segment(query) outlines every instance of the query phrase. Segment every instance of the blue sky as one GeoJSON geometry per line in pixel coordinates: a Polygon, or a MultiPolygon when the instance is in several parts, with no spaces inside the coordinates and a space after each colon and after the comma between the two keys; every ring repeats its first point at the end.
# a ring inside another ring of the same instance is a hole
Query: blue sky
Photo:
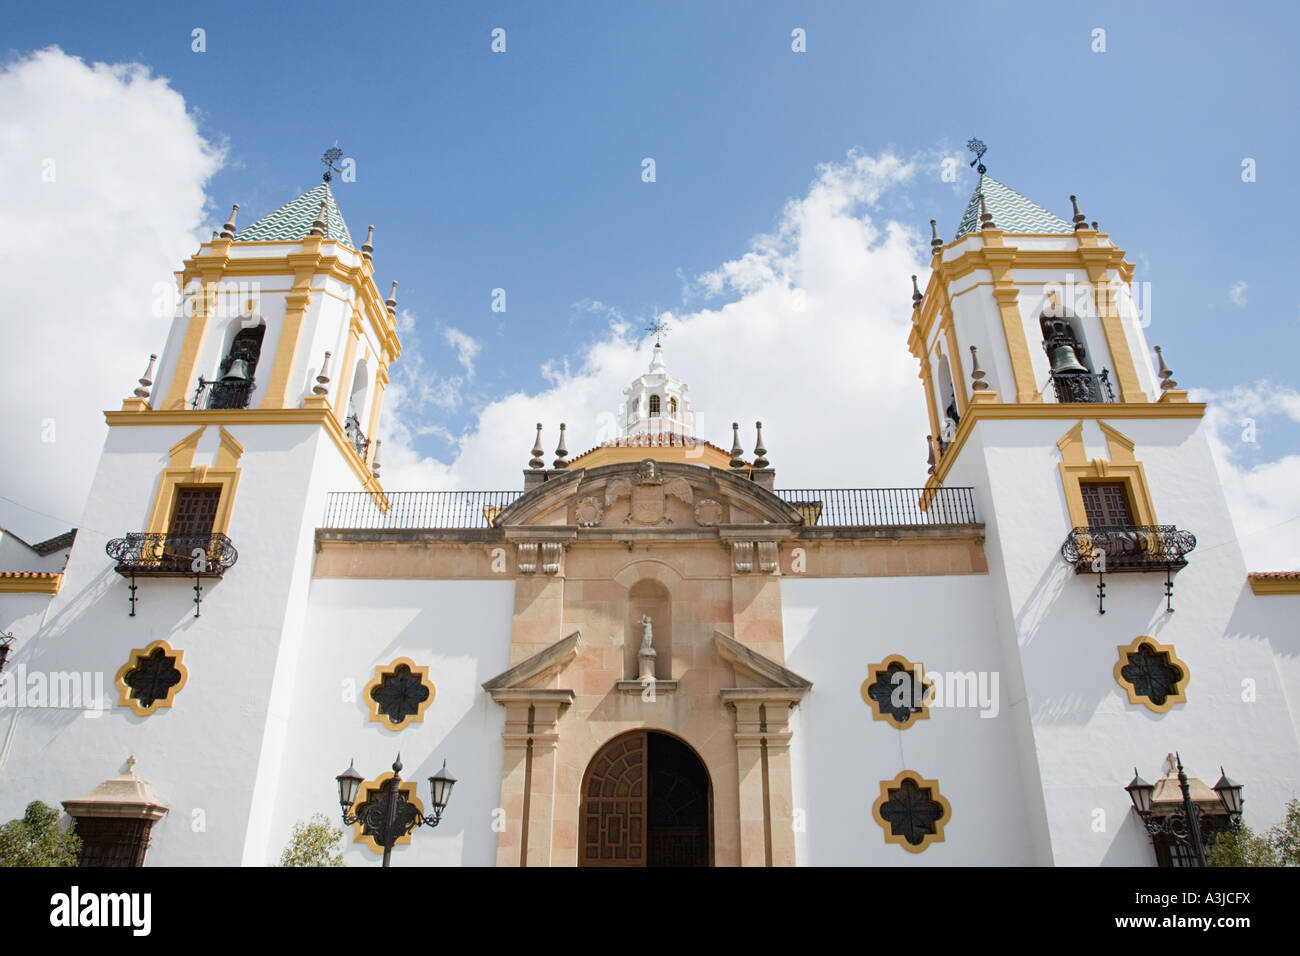
{"type": "MultiPolygon", "coordinates": [[[[963,144],[973,135],[987,142],[989,173],[1068,219],[1069,194],[1120,243],[1152,289],[1150,342],[1161,345],[1182,386],[1219,390],[1262,381],[1294,385],[1300,313],[1290,289],[1289,235],[1300,198],[1296,176],[1294,5],[1127,4],[571,3],[360,5],[318,2],[298,5],[24,5],[8,10],[4,52],[10,61],[53,44],[87,62],[142,63],[182,95],[204,139],[226,146],[225,162],[206,183],[205,228],[219,226],[234,201],[244,225],[319,181],[321,152],[335,141],[356,164],[357,182],[335,184],[341,207],[357,240],[375,222],[377,281],[400,280],[399,301],[417,320],[403,342],[432,375],[452,376],[460,366],[444,332],[455,327],[480,343],[475,375],[420,441],[423,452],[446,461],[480,409],[507,393],[545,389],[544,363],[574,362],[608,331],[608,313],[577,306],[595,300],[643,326],[655,310],[716,308],[726,300],[682,296],[685,282],[743,255],[755,236],[778,228],[786,201],[805,195],[821,164],[843,162],[850,151],[915,159],[925,168],[903,189],[889,191],[872,214],[927,233],[931,216],[950,239],[973,183],[963,144]],[[963,182],[940,182],[936,163],[943,155],[962,156],[963,182]],[[490,311],[492,289],[507,289],[507,313],[490,311]],[[506,53],[490,52],[491,30],[506,29],[506,53]],[[642,158],[655,158],[657,182],[641,182],[642,158]],[[206,53],[191,52],[191,30],[206,29],[206,53]],[[792,29],[806,30],[807,53],[791,52],[792,29]],[[1257,162],[1257,182],[1241,182],[1245,157],[1257,162]],[[1105,53],[1092,52],[1094,28],[1105,29],[1105,53]]],[[[1300,428],[1285,417],[1260,425],[1267,438],[1244,456],[1300,452],[1300,428]]],[[[785,348],[820,351],[834,345],[792,327],[785,348]]],[[[909,288],[906,274],[897,276],[898,305],[906,314],[909,288]]],[[[166,152],[167,141],[138,147],[166,152]]]]}

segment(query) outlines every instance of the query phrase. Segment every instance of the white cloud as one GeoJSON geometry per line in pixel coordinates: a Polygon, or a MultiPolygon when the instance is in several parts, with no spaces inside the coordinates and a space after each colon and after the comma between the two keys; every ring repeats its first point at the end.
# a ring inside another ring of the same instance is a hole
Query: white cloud
{"type": "Polygon", "coordinates": [[[445,329],[444,335],[448,345],[455,349],[459,363],[463,366],[466,372],[466,377],[470,379],[474,378],[474,360],[481,349],[481,344],[467,334],[453,327],[445,329]]]}
{"type": "Polygon", "coordinates": [[[167,334],[169,320],[153,316],[154,284],[173,282],[172,272],[199,246],[205,214],[204,184],[221,165],[223,150],[204,139],[180,94],[139,64],[89,65],[53,47],[0,67],[0,205],[6,222],[0,233],[0,314],[5,344],[0,360],[0,443],[10,464],[0,482],[0,493],[59,520],[44,520],[8,505],[0,509],[0,521],[27,537],[58,532],[79,521],[107,428],[102,417],[87,410],[119,408],[167,334]],[[53,182],[42,181],[45,170],[52,170],[53,182]]]}
{"type": "Polygon", "coordinates": [[[1229,289],[1229,297],[1233,304],[1239,307],[1244,307],[1247,303],[1245,293],[1248,287],[1247,282],[1239,280],[1229,289]]]}
{"type": "MultiPolygon", "coordinates": [[[[910,274],[925,274],[921,252],[924,236],[896,222],[875,220],[871,210],[883,195],[914,178],[916,165],[891,155],[865,156],[853,153],[844,162],[821,165],[805,196],[787,202],[774,233],[755,237],[746,253],[687,283],[697,294],[731,297],[717,307],[674,313],[664,353],[670,371],[690,384],[700,436],[730,448],[730,421],[742,421],[742,442],[752,450],[755,420],[763,420],[765,441],[782,487],[841,485],[919,485],[925,477],[925,406],[913,359],[905,348],[910,321],[910,274]]],[[[575,455],[614,435],[614,417],[624,387],[649,364],[649,339],[638,339],[617,313],[609,312],[608,330],[578,355],[545,363],[546,389],[536,394],[512,393],[485,406],[459,442],[455,460],[446,464],[402,450],[400,459],[386,457],[384,479],[387,488],[518,488],[538,421],[545,423],[544,442],[550,455],[562,421],[568,424],[568,447],[575,455]]],[[[401,408],[390,442],[412,433],[411,416],[401,408]]],[[[602,303],[589,303],[587,311],[609,310],[602,303]]],[[[391,395],[387,408],[401,404],[391,395]]]]}
{"type": "Polygon", "coordinates": [[[1287,455],[1271,460],[1263,457],[1261,444],[1269,439],[1270,421],[1300,424],[1300,391],[1266,381],[1218,392],[1194,391],[1193,399],[1208,402],[1207,434],[1249,571],[1300,570],[1300,455],[1287,455]]]}

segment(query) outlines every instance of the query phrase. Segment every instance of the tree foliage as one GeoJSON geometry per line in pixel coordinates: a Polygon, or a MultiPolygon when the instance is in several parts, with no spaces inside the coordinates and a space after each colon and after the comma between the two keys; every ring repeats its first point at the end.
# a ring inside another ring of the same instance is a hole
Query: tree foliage
{"type": "Polygon", "coordinates": [[[343,837],[343,828],[331,825],[325,815],[319,812],[312,815],[310,821],[297,821],[294,826],[290,841],[282,853],[279,863],[280,867],[341,867],[345,865],[340,843],[343,837]]]}
{"type": "Polygon", "coordinates": [[[17,867],[70,867],[76,865],[81,842],[73,827],[65,829],[60,826],[60,811],[39,801],[29,803],[22,818],[10,821],[0,826],[0,866],[17,867]]]}
{"type": "Polygon", "coordinates": [[[1300,799],[1293,799],[1287,805],[1283,819],[1263,834],[1256,834],[1248,827],[1244,827],[1237,833],[1225,833],[1219,836],[1209,854],[1207,863],[1212,866],[1231,867],[1256,866],[1300,866],[1300,799]]]}

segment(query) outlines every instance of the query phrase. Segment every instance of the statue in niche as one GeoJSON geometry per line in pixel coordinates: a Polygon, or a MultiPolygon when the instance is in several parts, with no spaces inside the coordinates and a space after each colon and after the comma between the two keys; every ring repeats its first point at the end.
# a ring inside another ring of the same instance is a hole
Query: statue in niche
{"type": "Polygon", "coordinates": [[[651,650],[653,641],[652,626],[652,618],[648,615],[643,615],[640,621],[643,628],[642,650],[651,650]]]}
{"type": "Polygon", "coordinates": [[[643,628],[643,640],[638,656],[638,679],[652,682],[655,680],[656,652],[652,646],[653,637],[652,620],[649,615],[643,615],[639,622],[643,628]]]}

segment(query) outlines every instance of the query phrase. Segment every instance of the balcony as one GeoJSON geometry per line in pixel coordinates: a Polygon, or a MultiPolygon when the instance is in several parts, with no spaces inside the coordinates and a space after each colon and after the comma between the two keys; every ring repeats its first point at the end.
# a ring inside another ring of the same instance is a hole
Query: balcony
{"type": "Polygon", "coordinates": [[[1172,613],[1173,573],[1187,565],[1187,556],[1197,545],[1195,536],[1172,525],[1157,526],[1115,526],[1077,527],[1071,530],[1061,548],[1062,559],[1075,568],[1076,574],[1097,573],[1099,612],[1104,614],[1105,574],[1109,572],[1166,572],[1165,591],[1167,610],[1172,613]]]}
{"type": "Polygon", "coordinates": [[[361,459],[365,461],[369,440],[362,431],[358,417],[354,414],[349,416],[345,419],[344,428],[345,434],[361,459]]]}
{"type": "Polygon", "coordinates": [[[238,554],[228,537],[222,534],[195,535],[135,532],[108,542],[105,549],[108,556],[116,560],[116,572],[125,575],[220,577],[237,562],[238,554]]]}
{"type": "Polygon", "coordinates": [[[192,409],[243,409],[248,407],[256,383],[250,379],[207,380],[200,377],[192,405],[192,409]]]}
{"type": "Polygon", "coordinates": [[[1058,403],[1112,403],[1116,401],[1108,376],[1108,370],[1103,370],[1100,374],[1085,372],[1070,372],[1052,373],[1052,380],[1058,403]]]}
{"type": "Polygon", "coordinates": [[[130,616],[135,616],[138,586],[134,583],[136,577],[194,577],[196,618],[199,614],[202,591],[201,578],[220,578],[238,560],[238,552],[225,534],[179,534],[134,532],[109,541],[105,548],[106,554],[116,562],[115,571],[130,580],[130,616]]]}

